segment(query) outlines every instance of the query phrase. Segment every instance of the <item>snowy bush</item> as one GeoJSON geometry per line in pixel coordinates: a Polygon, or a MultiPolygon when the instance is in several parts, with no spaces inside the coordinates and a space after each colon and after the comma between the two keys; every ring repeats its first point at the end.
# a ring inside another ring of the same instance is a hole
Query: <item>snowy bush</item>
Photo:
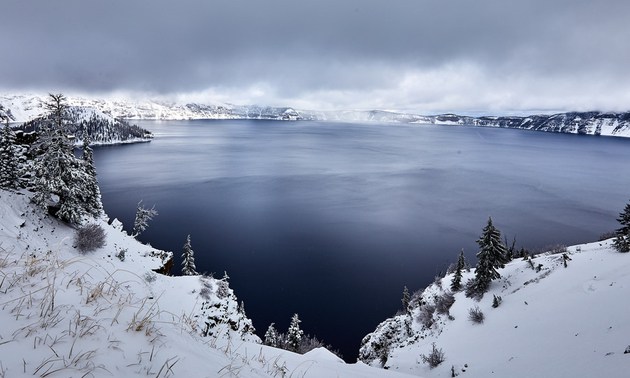
{"type": "Polygon", "coordinates": [[[502,302],[502,297],[500,296],[494,295],[492,307],[494,308],[498,308],[502,302]]]}
{"type": "Polygon", "coordinates": [[[93,251],[102,247],[105,246],[106,236],[104,229],[98,224],[91,223],[84,226],[76,230],[74,239],[74,243],[75,247],[79,249],[81,253],[93,251]]]}
{"type": "Polygon", "coordinates": [[[121,249],[120,252],[115,256],[122,262],[124,262],[126,255],[127,249],[121,249]]]}
{"type": "Polygon", "coordinates": [[[437,298],[436,305],[436,310],[438,314],[448,314],[451,307],[454,304],[455,300],[453,293],[449,291],[446,291],[441,295],[437,298]]]}
{"type": "Polygon", "coordinates": [[[421,305],[419,313],[416,319],[417,321],[421,323],[424,327],[429,328],[431,327],[434,321],[433,320],[433,315],[436,309],[436,306],[431,304],[426,304],[422,306],[421,305]]]}
{"type": "Polygon", "coordinates": [[[423,362],[424,363],[428,363],[431,369],[435,368],[445,360],[445,355],[442,349],[437,349],[435,342],[432,342],[432,351],[427,355],[421,354],[420,356],[423,362]]]}
{"type": "Polygon", "coordinates": [[[624,354],[630,354],[630,345],[628,345],[624,352],[624,354]]]}
{"type": "Polygon", "coordinates": [[[468,319],[474,323],[478,324],[482,324],[484,320],[484,315],[478,306],[469,309],[468,314],[468,319]]]}
{"type": "Polygon", "coordinates": [[[464,286],[465,297],[470,298],[477,300],[478,302],[483,296],[485,292],[485,290],[477,285],[477,284],[476,280],[471,278],[472,279],[467,280],[464,286]]]}
{"type": "Polygon", "coordinates": [[[143,279],[148,283],[152,283],[156,281],[157,280],[157,276],[155,273],[151,272],[147,272],[143,275],[143,279]]]}

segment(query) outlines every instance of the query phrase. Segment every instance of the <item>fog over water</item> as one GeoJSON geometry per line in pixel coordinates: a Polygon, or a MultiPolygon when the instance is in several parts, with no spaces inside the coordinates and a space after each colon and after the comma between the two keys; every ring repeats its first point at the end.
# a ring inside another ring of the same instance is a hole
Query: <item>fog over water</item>
{"type": "Polygon", "coordinates": [[[474,259],[478,238],[489,217],[510,240],[516,235],[517,245],[533,249],[556,243],[573,244],[597,240],[599,234],[619,227],[615,219],[630,198],[630,139],[584,136],[513,130],[455,126],[257,121],[146,121],[138,123],[157,135],[151,143],[95,148],[94,154],[106,213],[123,221],[126,231],[131,229],[137,201],[156,207],[159,214],[139,239],[176,254],[174,273],[178,274],[185,238],[190,233],[198,270],[222,277],[227,270],[230,283],[261,337],[272,321],[284,333],[293,313],[299,313],[304,331],[338,348],[350,362],[355,360],[362,337],[399,309],[404,285],[414,292],[428,284],[447,262],[453,262],[463,247],[468,258],[474,259]]]}

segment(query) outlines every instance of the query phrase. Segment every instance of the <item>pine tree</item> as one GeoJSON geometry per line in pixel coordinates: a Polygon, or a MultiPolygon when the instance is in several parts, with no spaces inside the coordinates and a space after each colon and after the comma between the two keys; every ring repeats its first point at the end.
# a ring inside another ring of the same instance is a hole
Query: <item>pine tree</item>
{"type": "Polygon", "coordinates": [[[182,275],[189,276],[198,275],[195,264],[194,259],[194,253],[191,247],[190,235],[188,235],[186,242],[184,246],[184,252],[181,256],[183,260],[181,264],[182,264],[182,270],[181,268],[182,275]]]}
{"type": "Polygon", "coordinates": [[[85,182],[83,183],[82,198],[86,212],[94,216],[98,216],[102,214],[103,210],[100,190],[98,186],[97,175],[93,157],[93,151],[90,145],[91,139],[85,132],[82,149],[83,150],[81,159],[85,176],[85,182]]]}
{"type": "Polygon", "coordinates": [[[46,211],[50,207],[56,210],[55,215],[65,222],[76,225],[81,223],[81,219],[85,213],[82,202],[84,184],[86,180],[86,175],[82,165],[73,153],[73,147],[63,129],[65,111],[67,107],[64,95],[50,95],[51,100],[44,105],[51,113],[51,117],[55,120],[56,130],[52,131],[46,128],[40,132],[38,136],[40,149],[34,161],[33,182],[35,189],[35,194],[32,201],[46,211]],[[58,200],[54,203],[53,195],[57,196],[58,200]]]}
{"type": "Polygon", "coordinates": [[[132,230],[132,236],[137,238],[140,234],[142,232],[148,227],[148,221],[152,220],[154,216],[158,215],[158,211],[154,209],[155,205],[150,209],[145,208],[141,205],[142,201],[141,199],[137,206],[137,210],[136,215],[134,222],[134,226],[132,230]]]}
{"type": "Polygon", "coordinates": [[[454,292],[461,290],[461,283],[463,271],[466,266],[466,262],[464,254],[463,248],[458,258],[456,269],[453,277],[451,281],[451,290],[454,292]]]}
{"type": "Polygon", "coordinates": [[[266,345],[274,347],[279,347],[279,336],[280,336],[278,332],[275,328],[274,325],[276,323],[271,323],[266,332],[264,336],[264,345],[266,345]]]}
{"type": "Polygon", "coordinates": [[[623,212],[619,214],[619,218],[616,220],[623,226],[615,231],[616,237],[614,242],[614,246],[617,251],[625,253],[630,252],[630,204],[626,204],[626,206],[623,212]]]}
{"type": "Polygon", "coordinates": [[[297,312],[292,318],[287,334],[286,347],[285,349],[290,350],[288,351],[298,352],[303,333],[303,332],[300,328],[299,323],[301,322],[298,317],[297,312]]]}
{"type": "Polygon", "coordinates": [[[67,114],[68,106],[66,102],[67,101],[66,97],[62,94],[55,94],[49,93],[49,97],[47,102],[44,102],[44,106],[46,110],[50,113],[50,117],[53,121],[55,129],[63,132],[64,126],[64,121],[67,120],[67,114]]]}
{"type": "Polygon", "coordinates": [[[487,226],[483,230],[483,234],[477,241],[481,250],[477,254],[478,262],[475,269],[475,278],[473,286],[473,291],[476,296],[482,296],[487,291],[492,280],[500,278],[497,268],[503,268],[505,263],[505,257],[506,253],[505,248],[501,241],[501,232],[493,226],[491,217],[489,218],[487,226]]]}
{"type": "Polygon", "coordinates": [[[404,285],[403,297],[401,301],[402,301],[403,309],[407,315],[410,313],[410,295],[407,287],[405,286],[404,285]]]}
{"type": "Polygon", "coordinates": [[[19,165],[19,160],[16,151],[16,144],[15,146],[16,136],[12,129],[10,128],[8,118],[5,119],[6,122],[0,134],[0,187],[16,189],[19,185],[20,172],[19,165]]]}

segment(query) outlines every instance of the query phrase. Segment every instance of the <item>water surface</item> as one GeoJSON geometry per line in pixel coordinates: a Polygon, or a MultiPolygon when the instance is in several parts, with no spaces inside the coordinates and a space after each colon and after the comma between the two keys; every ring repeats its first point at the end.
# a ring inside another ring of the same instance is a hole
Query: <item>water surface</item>
{"type": "Polygon", "coordinates": [[[596,240],[601,233],[618,228],[615,219],[630,197],[630,139],[556,134],[516,130],[453,126],[259,121],[146,121],[139,124],[157,135],[151,143],[95,148],[95,157],[106,213],[121,220],[130,231],[138,200],[157,207],[159,214],[140,238],[158,248],[175,251],[177,275],[186,237],[190,233],[198,270],[222,277],[227,270],[232,287],[262,337],[271,321],[284,333],[293,313],[299,313],[305,331],[340,349],[348,361],[356,358],[361,338],[400,308],[403,286],[415,291],[430,283],[446,263],[454,261],[463,247],[470,260],[478,250],[475,241],[491,215],[495,224],[510,240],[516,235],[518,245],[533,249],[556,243],[573,244],[596,240]]]}

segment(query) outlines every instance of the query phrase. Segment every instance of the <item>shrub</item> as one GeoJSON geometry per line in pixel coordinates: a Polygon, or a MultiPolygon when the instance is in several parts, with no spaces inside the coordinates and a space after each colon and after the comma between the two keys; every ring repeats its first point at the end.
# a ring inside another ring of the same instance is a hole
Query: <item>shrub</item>
{"type": "Polygon", "coordinates": [[[477,324],[482,324],[484,321],[484,315],[478,306],[469,309],[468,314],[468,319],[474,323],[477,324]]]}
{"type": "Polygon", "coordinates": [[[120,252],[115,256],[122,262],[124,262],[126,256],[127,249],[121,249],[120,252]]]}
{"type": "Polygon", "coordinates": [[[494,308],[498,308],[502,302],[502,297],[500,296],[494,295],[492,307],[494,308]]]}
{"type": "Polygon", "coordinates": [[[150,271],[148,271],[143,275],[143,279],[148,283],[152,283],[156,281],[157,280],[157,276],[154,272],[150,271]]]}
{"type": "Polygon", "coordinates": [[[446,291],[441,295],[437,298],[436,305],[436,310],[438,314],[448,314],[451,307],[454,304],[455,300],[453,293],[449,291],[446,291]]]}
{"type": "Polygon", "coordinates": [[[435,342],[432,342],[432,351],[427,355],[421,354],[420,356],[423,362],[424,363],[428,363],[431,369],[435,368],[445,360],[445,355],[442,349],[437,349],[435,342]]]}
{"type": "Polygon", "coordinates": [[[424,327],[429,328],[432,326],[433,322],[433,315],[435,311],[436,307],[434,305],[430,304],[426,304],[422,306],[421,305],[419,313],[417,317],[417,321],[421,323],[424,327]]]}
{"type": "Polygon", "coordinates": [[[471,278],[464,284],[464,289],[465,295],[467,298],[471,298],[478,301],[482,298],[485,292],[485,289],[479,285],[478,285],[476,280],[471,278]]]}
{"type": "Polygon", "coordinates": [[[79,249],[79,251],[83,253],[93,251],[102,247],[105,246],[106,236],[104,229],[98,224],[90,223],[76,230],[74,239],[74,243],[75,247],[79,249]]]}
{"type": "Polygon", "coordinates": [[[617,237],[615,232],[606,232],[604,233],[603,233],[599,236],[598,241],[602,241],[617,237]]]}

